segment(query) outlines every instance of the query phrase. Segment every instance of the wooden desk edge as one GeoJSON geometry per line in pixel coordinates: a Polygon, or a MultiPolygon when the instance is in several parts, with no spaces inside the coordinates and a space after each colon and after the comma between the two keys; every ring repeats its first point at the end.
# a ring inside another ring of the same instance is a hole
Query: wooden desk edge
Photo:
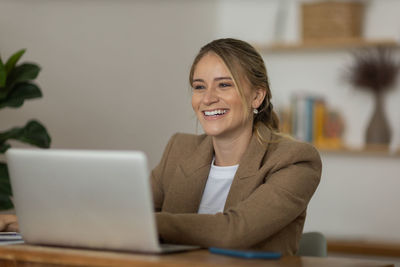
{"type": "Polygon", "coordinates": [[[392,257],[400,257],[400,243],[379,242],[373,241],[351,240],[328,240],[327,244],[328,246],[328,252],[332,252],[350,254],[370,255],[392,257]]]}
{"type": "MultiPolygon", "coordinates": [[[[69,266],[132,266],[133,261],[141,266],[156,266],[159,261],[158,255],[148,254],[132,254],[120,252],[89,250],[84,250],[68,248],[23,245],[11,245],[9,246],[0,246],[0,261],[5,260],[17,262],[27,262],[45,266],[49,265],[52,266],[58,265],[69,266]]],[[[172,266],[172,263],[165,262],[164,266],[172,266]]]]}
{"type": "Polygon", "coordinates": [[[189,266],[193,267],[230,266],[280,266],[284,267],[289,266],[323,266],[327,267],[340,266],[394,266],[393,264],[385,262],[358,259],[306,257],[286,256],[278,260],[263,260],[251,259],[251,260],[235,258],[212,254],[205,250],[199,250],[182,253],[163,255],[149,255],[107,251],[90,250],[24,245],[13,245],[11,246],[0,246],[0,266],[7,266],[100,266],[168,266],[189,266]]]}

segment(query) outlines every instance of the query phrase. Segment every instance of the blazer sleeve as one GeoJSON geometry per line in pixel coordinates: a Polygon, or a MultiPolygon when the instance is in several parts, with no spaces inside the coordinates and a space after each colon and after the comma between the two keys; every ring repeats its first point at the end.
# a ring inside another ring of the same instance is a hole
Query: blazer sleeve
{"type": "Polygon", "coordinates": [[[163,203],[164,195],[162,180],[163,174],[166,167],[168,157],[174,142],[176,138],[177,134],[174,134],[170,139],[165,149],[160,162],[152,171],[150,176],[153,199],[154,207],[155,211],[160,211],[162,207],[163,203]]]}
{"type": "Polygon", "coordinates": [[[282,163],[266,175],[265,182],[261,185],[246,199],[223,213],[211,214],[175,214],[163,212],[156,213],[157,226],[160,235],[163,240],[169,243],[193,244],[208,247],[212,246],[238,248],[248,248],[262,241],[276,233],[298,217],[306,209],[307,205],[319,183],[321,172],[321,162],[318,152],[311,146],[307,144],[298,144],[295,149],[291,149],[290,161],[282,163]]]}

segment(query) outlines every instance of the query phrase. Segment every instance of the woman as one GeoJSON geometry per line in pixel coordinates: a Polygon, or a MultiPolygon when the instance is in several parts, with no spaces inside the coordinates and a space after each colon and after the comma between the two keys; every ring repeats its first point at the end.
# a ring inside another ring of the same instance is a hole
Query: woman
{"type": "Polygon", "coordinates": [[[298,142],[284,137],[278,133],[278,120],[270,102],[271,94],[267,75],[263,60],[253,47],[243,41],[232,39],[218,39],[203,47],[195,59],[190,72],[190,83],[193,89],[192,98],[192,107],[206,134],[198,136],[177,133],[169,142],[160,163],[153,171],[151,176],[158,229],[161,237],[165,242],[236,248],[247,248],[279,251],[285,254],[296,254],[305,219],[307,205],[319,182],[321,173],[321,162],[317,151],[310,145],[298,142]]]}
{"type": "Polygon", "coordinates": [[[207,247],[211,246],[279,251],[287,255],[296,254],[305,219],[307,205],[318,185],[321,173],[321,162],[317,151],[310,145],[298,142],[282,136],[278,131],[278,120],[270,101],[271,94],[267,75],[263,60],[253,47],[243,41],[232,39],[218,39],[203,47],[195,59],[190,72],[190,83],[193,89],[192,96],[192,108],[206,133],[202,135],[176,134],[170,139],[160,163],[151,173],[151,178],[158,231],[164,241],[170,243],[192,244],[207,247]]]}

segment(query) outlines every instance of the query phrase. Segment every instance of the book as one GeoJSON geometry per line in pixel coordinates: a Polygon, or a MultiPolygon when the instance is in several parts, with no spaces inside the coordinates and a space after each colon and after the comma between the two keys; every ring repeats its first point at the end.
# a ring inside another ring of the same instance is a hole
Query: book
{"type": "Polygon", "coordinates": [[[332,110],[328,107],[324,98],[315,94],[301,93],[292,95],[290,107],[289,118],[286,118],[286,114],[281,115],[284,119],[284,124],[281,128],[287,133],[302,141],[311,143],[318,147],[326,149],[339,149],[342,145],[342,137],[344,130],[344,125],[343,120],[339,112],[332,110]],[[291,127],[287,127],[289,122],[291,127]]]}
{"type": "Polygon", "coordinates": [[[24,242],[20,234],[15,232],[0,232],[0,245],[20,244],[24,242]]]}

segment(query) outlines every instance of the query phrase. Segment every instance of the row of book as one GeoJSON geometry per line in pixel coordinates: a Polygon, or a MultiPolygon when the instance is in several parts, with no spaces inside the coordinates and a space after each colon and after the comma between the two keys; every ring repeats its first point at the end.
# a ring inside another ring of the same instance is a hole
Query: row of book
{"type": "Polygon", "coordinates": [[[324,98],[318,96],[307,94],[297,94],[292,96],[290,107],[279,111],[280,123],[282,132],[290,135],[300,140],[312,143],[319,148],[326,149],[337,149],[342,147],[342,137],[344,130],[344,123],[340,113],[329,108],[324,98]]]}

